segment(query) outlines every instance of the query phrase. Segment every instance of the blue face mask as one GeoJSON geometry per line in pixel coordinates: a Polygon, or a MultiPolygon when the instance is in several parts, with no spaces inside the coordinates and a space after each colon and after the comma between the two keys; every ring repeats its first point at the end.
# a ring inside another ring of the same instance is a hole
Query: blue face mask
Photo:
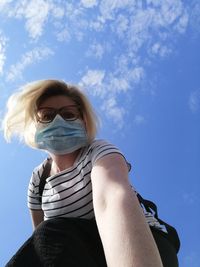
{"type": "Polygon", "coordinates": [[[88,143],[88,139],[86,131],[82,121],[78,120],[72,121],[66,121],[59,115],[57,115],[52,122],[47,124],[39,123],[36,130],[35,137],[35,141],[37,148],[46,150],[51,153],[60,155],[67,154],[73,152],[82,147],[86,146],[88,143]]]}

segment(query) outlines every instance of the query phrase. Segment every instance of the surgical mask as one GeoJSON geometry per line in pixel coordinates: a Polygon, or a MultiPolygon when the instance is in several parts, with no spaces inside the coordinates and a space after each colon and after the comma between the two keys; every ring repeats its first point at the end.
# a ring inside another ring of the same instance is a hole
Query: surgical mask
{"type": "Polygon", "coordinates": [[[88,139],[86,131],[82,121],[78,119],[71,121],[66,121],[58,114],[53,121],[47,124],[42,123],[38,123],[35,135],[35,141],[37,148],[46,150],[51,153],[60,155],[67,154],[73,152],[82,147],[86,146],[88,143],[88,139]]]}

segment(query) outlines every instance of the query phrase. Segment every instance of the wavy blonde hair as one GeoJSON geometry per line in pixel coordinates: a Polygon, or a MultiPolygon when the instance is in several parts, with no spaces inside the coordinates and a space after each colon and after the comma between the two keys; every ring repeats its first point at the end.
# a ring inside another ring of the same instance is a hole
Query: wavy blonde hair
{"type": "Polygon", "coordinates": [[[98,119],[89,101],[85,95],[81,91],[77,86],[68,84],[62,81],[58,80],[38,80],[40,81],[31,82],[20,88],[21,89],[9,97],[7,104],[7,112],[4,118],[3,123],[4,136],[7,141],[10,141],[12,136],[15,135],[17,136],[29,146],[35,148],[37,147],[34,140],[35,132],[35,113],[38,107],[43,101],[49,97],[59,95],[64,95],[70,98],[79,106],[82,113],[83,119],[86,125],[86,129],[90,142],[94,139],[96,135],[98,126],[98,119]]]}

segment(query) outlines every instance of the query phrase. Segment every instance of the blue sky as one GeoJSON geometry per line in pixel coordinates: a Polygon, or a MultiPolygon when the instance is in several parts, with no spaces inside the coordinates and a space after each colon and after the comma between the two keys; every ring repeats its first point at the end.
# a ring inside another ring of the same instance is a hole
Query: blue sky
{"type": "MultiPolygon", "coordinates": [[[[198,0],[185,1],[177,0],[84,0],[80,1],[44,0],[0,0],[0,111],[1,119],[5,111],[6,100],[16,89],[25,83],[35,80],[50,78],[62,79],[68,82],[78,84],[90,99],[101,119],[101,126],[98,137],[108,140],[120,148],[132,165],[130,176],[131,182],[141,194],[157,203],[160,217],[176,227],[179,233],[182,245],[179,254],[180,267],[200,267],[199,227],[200,185],[200,77],[200,46],[200,4],[198,0]]],[[[27,188],[32,170],[47,155],[29,148],[14,139],[11,144],[6,143],[1,132],[0,136],[1,160],[0,197],[1,207],[0,252],[0,266],[3,266],[24,241],[31,235],[32,228],[26,201],[27,188]]]]}

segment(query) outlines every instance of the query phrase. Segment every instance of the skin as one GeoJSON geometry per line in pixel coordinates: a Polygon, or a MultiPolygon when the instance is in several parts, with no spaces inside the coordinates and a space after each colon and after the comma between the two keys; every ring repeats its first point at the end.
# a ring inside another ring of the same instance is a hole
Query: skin
{"type": "MultiPolygon", "coordinates": [[[[93,167],[91,177],[93,192],[93,200],[95,216],[97,224],[104,250],[108,267],[163,267],[158,250],[137,198],[137,197],[131,188],[128,178],[128,172],[126,163],[123,157],[118,154],[110,154],[98,160],[93,167]]],[[[78,150],[72,153],[64,155],[49,155],[53,158],[51,174],[54,174],[72,166],[79,152],[78,150]]],[[[76,104],[71,99],[65,96],[56,96],[49,98],[42,103],[40,107],[52,107],[59,108],[63,106],[76,104]]],[[[31,211],[31,215],[34,228],[38,226],[39,223],[43,221],[43,210],[39,211],[31,211]]]]}

